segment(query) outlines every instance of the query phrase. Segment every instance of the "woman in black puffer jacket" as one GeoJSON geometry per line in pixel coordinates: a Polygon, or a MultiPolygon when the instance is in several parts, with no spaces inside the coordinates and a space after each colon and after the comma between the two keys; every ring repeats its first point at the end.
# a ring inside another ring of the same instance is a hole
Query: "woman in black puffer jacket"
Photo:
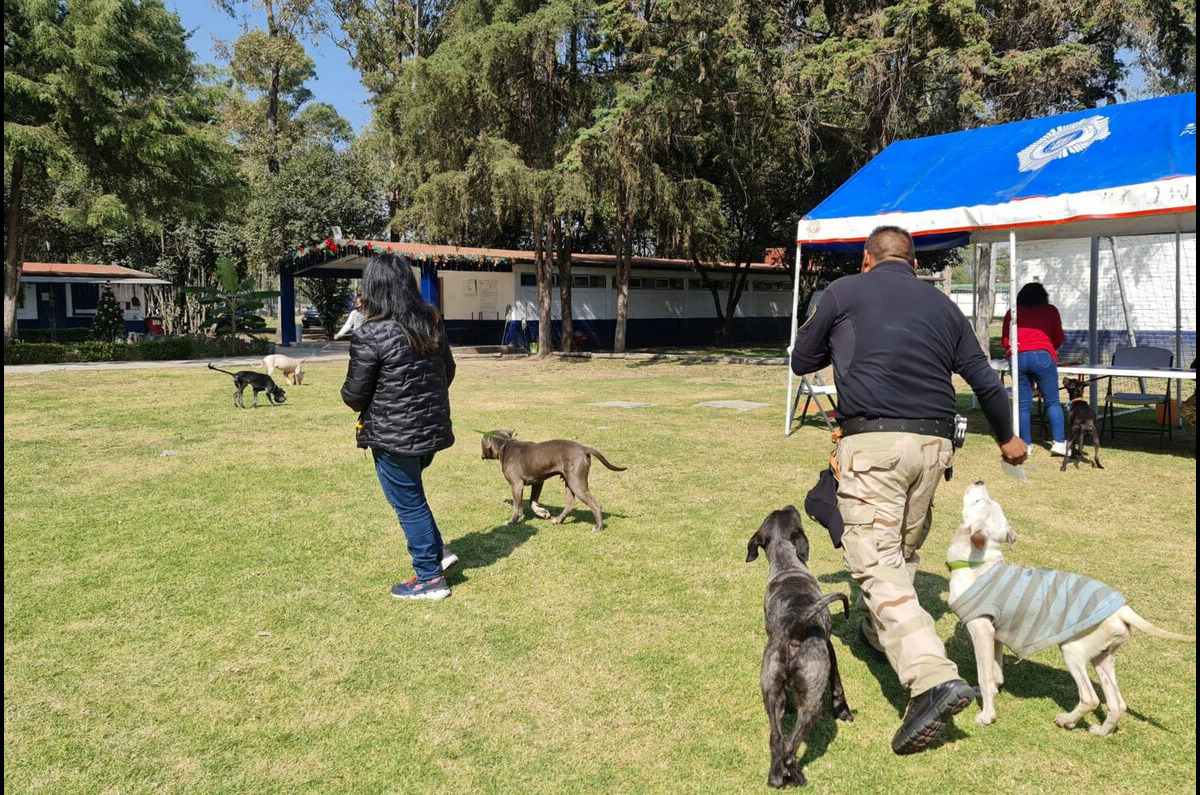
{"type": "Polygon", "coordinates": [[[452,554],[443,558],[443,541],[424,494],[421,472],[430,464],[435,453],[453,445],[448,389],[456,369],[439,312],[422,300],[409,262],[389,255],[372,257],[365,271],[362,283],[365,323],[353,334],[347,376],[341,392],[345,404],[359,412],[357,446],[371,449],[381,487],[401,522],[416,576],[391,588],[392,596],[407,599],[443,599],[451,594],[443,570],[457,559],[452,554]]]}

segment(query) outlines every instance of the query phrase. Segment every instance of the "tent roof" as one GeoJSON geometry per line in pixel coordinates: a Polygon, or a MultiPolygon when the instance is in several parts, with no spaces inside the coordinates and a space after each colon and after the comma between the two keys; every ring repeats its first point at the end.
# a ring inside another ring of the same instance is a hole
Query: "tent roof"
{"type": "Polygon", "coordinates": [[[800,221],[796,240],[807,247],[834,248],[863,241],[874,227],[890,223],[910,230],[921,249],[949,248],[974,240],[1002,240],[1013,229],[1021,239],[1143,234],[1195,230],[1196,188],[1195,92],[892,143],[800,221]]]}

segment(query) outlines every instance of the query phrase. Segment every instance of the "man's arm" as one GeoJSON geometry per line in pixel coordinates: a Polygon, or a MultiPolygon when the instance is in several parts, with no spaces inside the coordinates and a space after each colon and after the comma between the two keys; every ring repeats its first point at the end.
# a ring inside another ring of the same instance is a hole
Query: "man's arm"
{"type": "Polygon", "coordinates": [[[831,348],[829,336],[839,310],[835,294],[827,289],[822,297],[814,314],[798,329],[795,343],[791,351],[791,370],[797,375],[803,375],[821,370],[831,364],[831,348]]]}
{"type": "Polygon", "coordinates": [[[1010,440],[1014,434],[1011,417],[1009,399],[997,373],[991,368],[988,358],[983,352],[966,317],[962,316],[959,338],[956,346],[953,369],[965,379],[974,392],[997,440],[1002,444],[1010,440]]]}

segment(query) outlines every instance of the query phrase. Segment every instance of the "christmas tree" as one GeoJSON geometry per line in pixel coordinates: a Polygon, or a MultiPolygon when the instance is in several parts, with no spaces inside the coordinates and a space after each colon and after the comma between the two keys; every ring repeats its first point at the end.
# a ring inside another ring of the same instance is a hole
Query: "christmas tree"
{"type": "Polygon", "coordinates": [[[93,335],[97,340],[110,341],[124,337],[124,324],[122,311],[116,300],[110,285],[105,284],[98,302],[96,314],[93,326],[93,335]]]}

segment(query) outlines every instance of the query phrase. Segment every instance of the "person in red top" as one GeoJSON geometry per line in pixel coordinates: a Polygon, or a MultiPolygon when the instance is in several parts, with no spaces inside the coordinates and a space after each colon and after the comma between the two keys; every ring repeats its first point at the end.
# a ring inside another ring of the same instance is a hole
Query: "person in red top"
{"type": "MultiPolygon", "coordinates": [[[[1032,444],[1031,417],[1034,383],[1038,386],[1044,401],[1053,440],[1051,455],[1065,455],[1065,424],[1063,408],[1060,402],[1057,365],[1058,351],[1064,340],[1060,314],[1050,302],[1043,284],[1032,282],[1023,286],[1017,294],[1018,374],[1016,380],[1020,402],[1020,435],[1028,447],[1032,444]]],[[[1010,326],[1011,311],[1005,314],[1003,322],[1002,343],[1006,357],[1011,356],[1010,326]]]]}

